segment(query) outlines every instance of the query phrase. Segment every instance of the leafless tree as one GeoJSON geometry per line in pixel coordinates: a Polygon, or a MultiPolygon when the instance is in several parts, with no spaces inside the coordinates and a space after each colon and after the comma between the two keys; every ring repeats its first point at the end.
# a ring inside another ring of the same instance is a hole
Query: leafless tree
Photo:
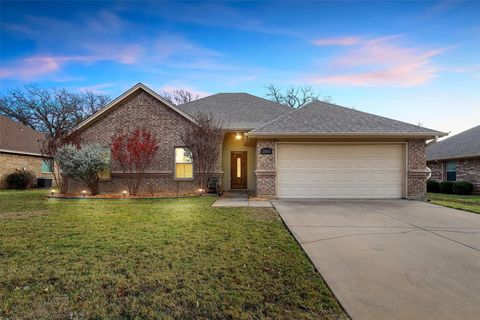
{"type": "Polygon", "coordinates": [[[224,131],[221,123],[214,118],[211,114],[198,114],[195,119],[196,125],[188,127],[183,133],[181,137],[183,143],[188,149],[192,158],[194,170],[197,176],[197,180],[200,188],[206,191],[208,187],[208,181],[218,169],[220,162],[222,149],[222,145],[224,137],[224,131]]]}
{"type": "Polygon", "coordinates": [[[272,84],[270,84],[265,87],[266,89],[266,98],[275,102],[282,104],[287,105],[293,108],[298,108],[304,105],[314,101],[321,100],[327,102],[331,102],[331,96],[325,96],[321,99],[319,94],[315,92],[311,86],[303,85],[305,86],[292,86],[288,87],[285,91],[281,88],[276,86],[272,84]]]}
{"type": "MultiPolygon", "coordinates": [[[[78,144],[78,139],[73,135],[69,135],[69,132],[79,123],[87,117],[106,105],[109,101],[109,97],[89,91],[82,93],[73,93],[69,92],[65,89],[42,89],[35,85],[28,85],[21,89],[17,88],[9,91],[0,98],[0,113],[38,131],[44,132],[46,137],[41,147],[41,151],[47,158],[54,159],[57,155],[58,149],[67,144],[78,144]]],[[[62,193],[66,193],[68,189],[69,181],[68,177],[62,175],[58,167],[52,160],[49,165],[56,184],[62,193]]]]}
{"type": "Polygon", "coordinates": [[[0,98],[0,113],[38,131],[45,132],[49,137],[54,137],[61,133],[68,132],[84,119],[104,106],[108,103],[110,97],[103,95],[94,93],[89,91],[82,93],[75,93],[69,92],[65,89],[42,89],[35,85],[26,85],[23,89],[18,88],[11,90],[0,98]]]}
{"type": "Polygon", "coordinates": [[[160,95],[174,105],[179,105],[199,99],[199,95],[187,90],[183,89],[174,89],[176,90],[162,92],[160,95]]]}

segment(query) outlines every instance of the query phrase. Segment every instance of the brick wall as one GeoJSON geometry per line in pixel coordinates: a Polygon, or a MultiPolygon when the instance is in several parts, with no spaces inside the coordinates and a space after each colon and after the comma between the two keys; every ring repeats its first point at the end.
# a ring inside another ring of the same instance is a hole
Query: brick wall
{"type": "MultiPolygon", "coordinates": [[[[139,90],[132,94],[104,115],[97,119],[79,132],[82,143],[97,143],[110,149],[113,136],[117,133],[129,133],[137,128],[150,130],[159,139],[159,150],[152,166],[147,172],[147,180],[139,192],[176,192],[181,189],[183,193],[194,192],[198,187],[197,181],[174,181],[174,147],[182,146],[181,136],[187,126],[193,125],[190,121],[143,90],[139,90]]],[[[100,182],[100,193],[116,193],[126,189],[126,177],[115,162],[111,162],[112,180],[100,182]]],[[[70,189],[73,193],[86,188],[75,181],[70,189]]],[[[217,171],[221,173],[221,168],[217,171]]]]}
{"type": "Polygon", "coordinates": [[[431,169],[432,173],[431,178],[433,180],[442,181],[443,177],[443,170],[442,161],[429,161],[428,163],[427,161],[427,166],[431,169]]]}
{"type": "MultiPolygon", "coordinates": [[[[480,194],[480,157],[475,158],[461,159],[456,159],[456,165],[457,173],[456,177],[456,181],[463,180],[470,182],[474,185],[474,193],[480,194]]],[[[432,170],[432,179],[436,180],[441,181],[446,180],[446,176],[444,172],[443,178],[445,179],[442,180],[442,170],[445,170],[447,161],[437,160],[439,161],[429,161],[428,165],[432,170]]]]}
{"type": "Polygon", "coordinates": [[[417,199],[421,200],[425,199],[426,195],[426,181],[428,174],[426,167],[426,157],[425,153],[426,145],[425,140],[408,140],[408,165],[407,188],[407,199],[417,199]]]}
{"type": "Polygon", "coordinates": [[[256,166],[255,170],[256,190],[257,195],[276,196],[276,165],[275,158],[276,160],[275,140],[258,140],[256,146],[256,166]],[[260,154],[260,150],[263,148],[271,148],[274,152],[271,154],[260,154]]]}
{"type": "Polygon", "coordinates": [[[52,179],[53,184],[53,178],[52,174],[46,173],[41,173],[41,168],[42,158],[37,156],[24,155],[5,153],[0,153],[0,188],[5,188],[7,187],[5,179],[9,174],[15,172],[17,169],[22,171],[25,167],[25,170],[33,172],[36,177],[41,177],[48,178],[52,179]]]}
{"type": "Polygon", "coordinates": [[[463,180],[471,182],[474,186],[474,193],[480,194],[480,156],[479,158],[461,159],[457,160],[457,177],[456,175],[457,180],[463,180]]]}

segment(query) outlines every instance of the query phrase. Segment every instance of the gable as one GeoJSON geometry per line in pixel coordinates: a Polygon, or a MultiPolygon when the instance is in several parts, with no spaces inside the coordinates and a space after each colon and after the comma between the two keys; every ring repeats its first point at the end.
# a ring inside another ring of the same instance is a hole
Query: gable
{"type": "Polygon", "coordinates": [[[89,117],[83,121],[72,130],[72,133],[85,127],[96,121],[101,117],[110,112],[125,100],[139,91],[142,91],[149,95],[153,98],[157,100],[163,105],[178,113],[186,119],[194,123],[195,121],[191,116],[174,106],[148,87],[141,83],[139,83],[134,86],[115,99],[106,106],[89,117]]]}

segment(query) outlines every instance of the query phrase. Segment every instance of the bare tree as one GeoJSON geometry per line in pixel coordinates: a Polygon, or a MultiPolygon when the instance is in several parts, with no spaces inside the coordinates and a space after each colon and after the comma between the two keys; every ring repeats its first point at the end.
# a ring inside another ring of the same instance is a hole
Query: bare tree
{"type": "Polygon", "coordinates": [[[87,117],[97,111],[108,103],[110,97],[103,95],[94,93],[89,91],[82,93],[73,93],[69,92],[65,89],[42,89],[35,85],[27,85],[22,89],[18,88],[11,90],[6,94],[0,98],[0,113],[38,131],[44,132],[51,137],[55,137],[59,133],[68,132],[87,117]]]}
{"type": "Polygon", "coordinates": [[[200,188],[206,191],[208,186],[208,181],[218,169],[219,164],[221,158],[222,146],[224,135],[224,131],[220,122],[215,119],[211,114],[198,114],[195,119],[196,125],[188,127],[183,133],[181,137],[183,143],[188,149],[192,159],[194,169],[200,188]]]}
{"type": "Polygon", "coordinates": [[[174,105],[179,105],[199,99],[199,95],[187,90],[183,89],[174,89],[176,90],[162,92],[160,95],[174,105]]]}
{"type": "Polygon", "coordinates": [[[321,99],[319,94],[315,92],[311,86],[303,85],[305,86],[289,86],[284,92],[280,87],[270,84],[265,87],[266,89],[266,98],[275,102],[282,104],[287,105],[293,108],[297,108],[301,107],[306,104],[310,103],[314,101],[320,100],[327,102],[331,102],[331,96],[325,96],[321,99]]]}
{"type": "MultiPolygon", "coordinates": [[[[41,153],[50,159],[55,159],[60,148],[68,144],[79,144],[75,135],[69,135],[69,132],[79,123],[90,115],[106,105],[109,101],[109,97],[89,91],[82,93],[73,93],[69,92],[65,89],[44,89],[40,88],[35,85],[27,85],[22,89],[18,88],[11,90],[6,94],[0,98],[0,113],[38,131],[44,132],[46,136],[41,148],[41,153]]],[[[49,166],[54,178],[56,184],[62,193],[67,193],[69,182],[69,178],[61,173],[58,166],[51,160],[49,166]]]]}

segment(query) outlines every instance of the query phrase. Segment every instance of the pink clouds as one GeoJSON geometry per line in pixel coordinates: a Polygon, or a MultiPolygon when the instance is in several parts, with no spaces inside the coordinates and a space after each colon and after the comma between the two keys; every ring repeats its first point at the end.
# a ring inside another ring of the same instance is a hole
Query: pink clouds
{"type": "MultiPolygon", "coordinates": [[[[358,42],[350,41],[351,44],[349,48],[329,61],[326,74],[318,75],[311,75],[305,78],[309,83],[355,86],[381,86],[385,85],[404,86],[415,86],[427,83],[436,77],[441,68],[437,67],[432,61],[433,58],[455,47],[455,46],[443,48],[427,49],[407,45],[402,42],[403,37],[398,35],[360,40],[358,42]]],[[[350,37],[354,39],[362,39],[355,37],[350,37]]]]}
{"type": "Polygon", "coordinates": [[[357,37],[339,37],[337,38],[326,38],[316,39],[312,41],[313,44],[319,46],[349,46],[357,44],[361,42],[361,38],[357,37]]]}

